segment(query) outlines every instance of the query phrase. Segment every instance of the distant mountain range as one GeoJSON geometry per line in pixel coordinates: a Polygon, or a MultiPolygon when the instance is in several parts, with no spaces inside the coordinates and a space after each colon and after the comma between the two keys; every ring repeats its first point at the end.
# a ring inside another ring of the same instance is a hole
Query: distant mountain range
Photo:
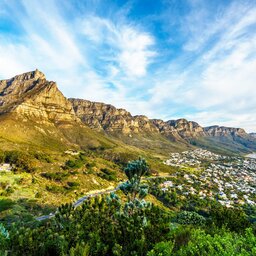
{"type": "Polygon", "coordinates": [[[119,109],[109,104],[99,103],[81,99],[67,99],[60,91],[55,82],[47,81],[45,75],[41,72],[37,70],[19,75],[10,79],[0,81],[0,123],[1,127],[0,137],[4,145],[13,144],[24,145],[36,147],[55,147],[59,148],[82,147],[113,147],[118,144],[134,146],[148,151],[166,153],[173,151],[178,151],[189,148],[200,147],[224,153],[243,153],[256,151],[256,133],[247,134],[243,129],[219,126],[202,127],[196,122],[183,119],[165,121],[158,119],[150,119],[143,115],[132,116],[129,112],[124,109],[119,109]]]}
{"type": "Polygon", "coordinates": [[[256,137],[256,133],[250,133],[250,136],[254,137],[255,139],[256,137]]]}

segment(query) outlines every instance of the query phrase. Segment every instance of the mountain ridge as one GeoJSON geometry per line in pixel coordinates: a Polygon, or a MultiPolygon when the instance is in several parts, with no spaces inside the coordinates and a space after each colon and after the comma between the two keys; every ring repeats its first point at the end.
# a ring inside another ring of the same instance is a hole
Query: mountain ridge
{"type": "Polygon", "coordinates": [[[79,136],[84,137],[83,133],[88,135],[88,127],[97,132],[97,136],[106,136],[110,138],[116,138],[127,144],[152,150],[156,147],[160,149],[164,147],[166,150],[177,147],[184,148],[196,146],[211,148],[211,143],[219,142],[219,147],[225,146],[227,149],[232,151],[232,147],[237,147],[239,151],[250,151],[256,149],[256,139],[251,135],[246,133],[244,129],[220,126],[213,126],[203,127],[196,122],[187,120],[183,118],[172,120],[164,121],[160,119],[150,119],[144,115],[134,115],[122,108],[117,108],[110,104],[80,99],[66,98],[58,88],[56,82],[48,81],[43,73],[39,70],[35,70],[14,77],[10,79],[0,81],[0,115],[4,115],[13,114],[17,119],[21,119],[26,123],[28,119],[40,124],[46,124],[49,126],[54,126],[62,135],[64,127],[66,129],[64,137],[70,139],[74,142],[77,135],[73,134],[74,130],[80,129],[79,136]]]}

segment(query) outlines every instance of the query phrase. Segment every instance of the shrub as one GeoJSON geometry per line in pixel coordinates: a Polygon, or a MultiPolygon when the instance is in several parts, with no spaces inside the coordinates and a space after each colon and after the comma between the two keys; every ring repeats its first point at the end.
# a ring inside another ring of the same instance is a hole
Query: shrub
{"type": "Polygon", "coordinates": [[[30,156],[19,151],[9,151],[5,152],[5,162],[12,164],[13,164],[16,166],[16,170],[23,170],[30,173],[35,171],[35,167],[33,162],[30,156]]]}
{"type": "Polygon", "coordinates": [[[44,161],[48,163],[52,163],[53,162],[50,156],[44,153],[39,152],[35,152],[34,155],[34,157],[40,161],[44,161]]]}
{"type": "Polygon", "coordinates": [[[81,168],[83,166],[83,162],[79,159],[74,159],[76,160],[67,160],[65,163],[65,164],[64,168],[67,169],[71,168],[72,169],[81,168]]]}
{"type": "Polygon", "coordinates": [[[106,168],[102,168],[104,169],[101,169],[101,173],[96,174],[100,177],[109,181],[115,181],[116,179],[116,173],[106,168]]]}
{"type": "Polygon", "coordinates": [[[156,244],[153,249],[149,252],[148,252],[147,256],[166,256],[171,255],[174,247],[174,244],[173,243],[169,241],[170,242],[161,242],[156,244]]]}
{"type": "Polygon", "coordinates": [[[186,247],[182,247],[176,254],[182,256],[184,255],[199,256],[217,255],[222,256],[227,255],[225,256],[232,255],[239,255],[248,256],[256,254],[256,250],[255,246],[256,242],[256,238],[251,229],[247,229],[244,235],[239,235],[235,233],[224,231],[220,234],[216,234],[212,236],[208,234],[204,231],[199,229],[197,229],[191,232],[191,239],[188,243],[186,247]]]}
{"type": "Polygon", "coordinates": [[[204,225],[206,221],[206,219],[202,216],[195,212],[183,211],[178,214],[176,220],[179,224],[196,225],[204,225]]]}
{"type": "Polygon", "coordinates": [[[45,178],[50,180],[61,181],[65,180],[69,175],[67,172],[56,172],[54,173],[41,173],[41,176],[45,178]]]}

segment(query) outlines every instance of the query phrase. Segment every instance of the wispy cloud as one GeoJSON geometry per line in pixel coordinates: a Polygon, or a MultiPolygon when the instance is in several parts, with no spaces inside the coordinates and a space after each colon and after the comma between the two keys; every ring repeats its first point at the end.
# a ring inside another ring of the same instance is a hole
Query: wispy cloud
{"type": "MultiPolygon", "coordinates": [[[[93,16],[88,18],[81,22],[82,26],[82,31],[84,34],[86,36],[95,43],[104,47],[104,49],[109,53],[104,56],[115,64],[115,70],[119,70],[129,77],[138,77],[146,75],[148,66],[155,55],[156,57],[156,52],[152,48],[154,44],[154,40],[153,36],[148,33],[144,32],[140,30],[135,26],[128,24],[115,24],[109,20],[93,16]]],[[[104,50],[102,51],[104,55],[104,50]]]]}

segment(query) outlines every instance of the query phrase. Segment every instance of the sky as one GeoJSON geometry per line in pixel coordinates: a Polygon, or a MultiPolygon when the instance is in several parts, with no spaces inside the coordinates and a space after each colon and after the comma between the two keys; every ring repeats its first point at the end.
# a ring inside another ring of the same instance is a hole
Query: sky
{"type": "Polygon", "coordinates": [[[125,108],[134,115],[141,114],[165,120],[184,118],[195,121],[203,126],[218,125],[244,128],[248,132],[256,132],[256,0],[126,0],[0,0],[0,79],[6,79],[37,68],[45,74],[48,80],[56,81],[59,88],[66,97],[73,97],[108,103],[120,108],[125,108]]]}

